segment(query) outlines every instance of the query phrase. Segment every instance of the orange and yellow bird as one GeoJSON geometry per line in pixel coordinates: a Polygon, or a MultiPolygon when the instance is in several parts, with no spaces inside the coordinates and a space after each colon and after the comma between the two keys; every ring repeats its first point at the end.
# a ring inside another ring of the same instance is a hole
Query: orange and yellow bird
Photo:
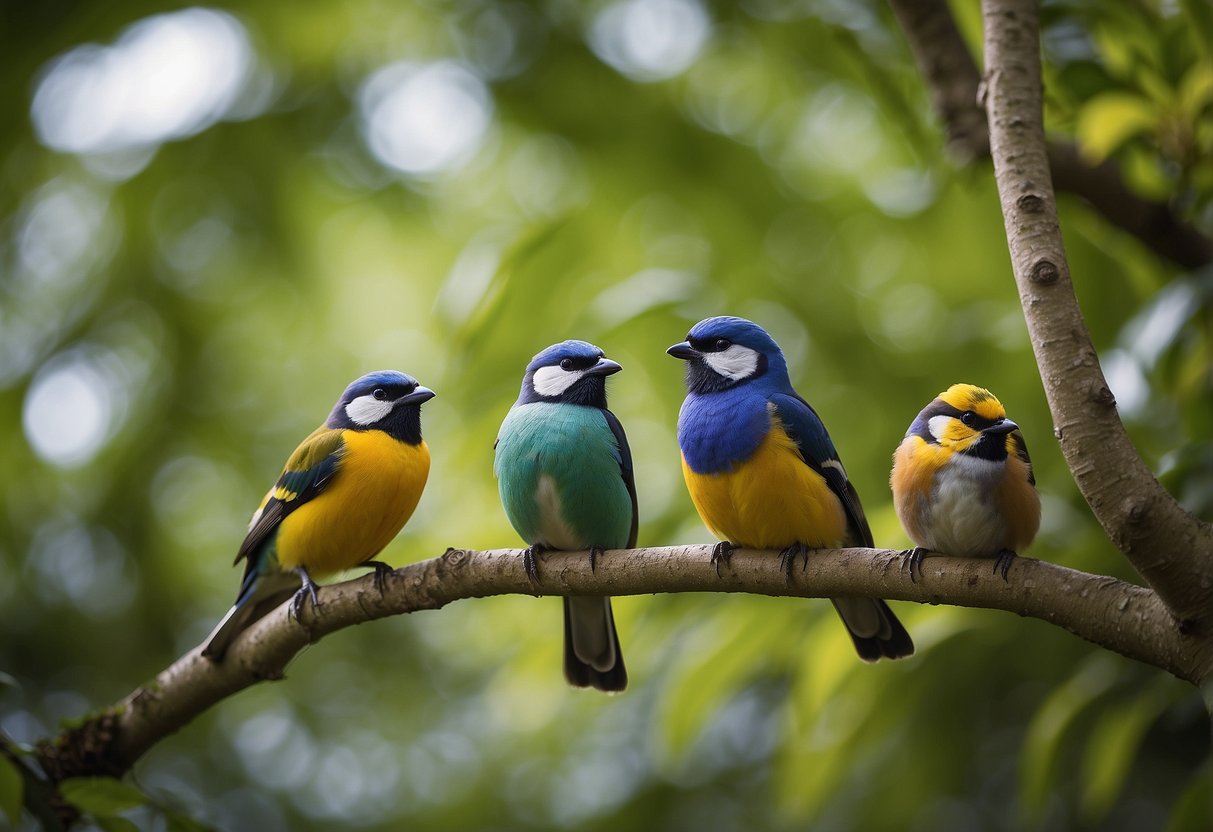
{"type": "Polygon", "coordinates": [[[381,590],[383,575],[392,568],[373,558],[395,537],[413,513],[426,483],[430,464],[429,450],[421,435],[420,406],[435,395],[409,375],[395,371],[378,371],[363,376],[348,386],[324,423],[293,451],[279,479],[261,502],[235,560],[248,560],[237,601],[210,636],[202,654],[219,661],[239,634],[293,595],[292,609],[296,614],[306,597],[317,603],[315,579],[360,566],[374,567],[381,590]]]}
{"type": "Polygon", "coordinates": [[[911,578],[917,580],[925,552],[932,551],[954,556],[995,559],[994,570],[1006,578],[1016,553],[1029,545],[1040,528],[1041,506],[1026,444],[1017,424],[1007,418],[1004,407],[989,390],[969,384],[955,384],[939,395],[917,415],[895,453],[891,481],[895,507],[903,528],[917,547],[908,553],[911,578]]]}

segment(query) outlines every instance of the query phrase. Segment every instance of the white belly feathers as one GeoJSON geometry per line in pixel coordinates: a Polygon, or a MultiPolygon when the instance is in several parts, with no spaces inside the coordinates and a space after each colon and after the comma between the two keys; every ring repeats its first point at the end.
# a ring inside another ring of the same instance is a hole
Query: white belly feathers
{"type": "Polygon", "coordinates": [[[958,454],[936,474],[926,531],[931,539],[926,542],[926,548],[946,554],[971,557],[993,557],[1007,546],[1008,528],[994,501],[997,483],[1004,474],[1005,464],[958,454]]]}
{"type": "Polygon", "coordinates": [[[586,547],[565,519],[562,505],[555,481],[550,475],[541,474],[536,484],[535,501],[538,507],[540,520],[539,539],[535,542],[541,545],[561,550],[575,551],[586,547]]]}

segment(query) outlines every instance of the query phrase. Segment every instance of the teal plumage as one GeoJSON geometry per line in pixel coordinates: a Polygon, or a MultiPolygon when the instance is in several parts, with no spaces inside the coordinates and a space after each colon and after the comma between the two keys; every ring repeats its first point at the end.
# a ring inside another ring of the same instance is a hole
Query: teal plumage
{"type": "MultiPolygon", "coordinates": [[[[552,549],[575,551],[634,547],[637,533],[637,508],[631,455],[621,423],[606,407],[605,377],[621,369],[617,363],[604,358],[601,350],[583,341],[566,341],[544,350],[528,365],[518,400],[504,419],[497,441],[494,469],[498,479],[501,501],[512,526],[529,545],[523,559],[529,575],[536,577],[536,553],[552,549]]],[[[569,684],[614,692],[624,690],[628,680],[608,597],[564,597],[564,672],[569,684]]]]}
{"type": "Polygon", "coordinates": [[[526,541],[554,549],[621,548],[628,547],[634,513],[631,498],[620,474],[621,459],[617,441],[602,411],[576,404],[538,402],[514,407],[503,422],[495,463],[503,506],[512,525],[526,541]],[[559,519],[551,514],[543,498],[554,498],[560,509],[559,519]]]}

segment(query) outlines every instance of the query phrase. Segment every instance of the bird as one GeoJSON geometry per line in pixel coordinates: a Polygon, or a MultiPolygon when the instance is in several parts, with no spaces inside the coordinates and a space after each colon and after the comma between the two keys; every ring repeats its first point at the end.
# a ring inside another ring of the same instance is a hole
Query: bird
{"type": "MultiPolygon", "coordinates": [[[[538,579],[537,555],[547,550],[590,551],[591,565],[604,549],[633,548],[637,539],[638,511],[631,452],[620,420],[607,408],[606,378],[623,369],[594,345],[581,340],[566,340],[541,350],[526,367],[518,398],[504,418],[496,441],[494,466],[502,506],[513,527],[527,544],[522,564],[533,581],[538,579]]],[[[627,687],[627,675],[609,597],[563,597],[565,679],[573,686],[618,693],[627,687]]]]}
{"type": "Polygon", "coordinates": [[[1032,542],[1040,526],[1041,506],[1026,442],[1016,423],[1007,418],[1003,405],[989,390],[970,384],[953,384],[918,413],[895,452],[890,481],[896,510],[902,526],[916,547],[906,552],[912,581],[917,579],[927,550],[961,557],[994,558],[994,573],[1000,572],[1005,581],[1016,554],[1032,542]]]}
{"type": "MultiPolygon", "coordinates": [[[[781,550],[781,563],[789,582],[795,557],[803,556],[807,565],[807,549],[845,545],[873,547],[873,539],[859,497],[844,468],[828,432],[815,411],[792,387],[782,349],[761,326],[742,317],[717,315],[692,326],[686,340],[670,347],[667,354],[686,361],[686,393],[677,424],[685,483],[697,511],[708,529],[720,539],[711,558],[718,571],[737,547],[781,550]]],[[[908,632],[883,600],[860,597],[831,598],[863,661],[912,656],[914,646],[908,632]]]]}
{"type": "Polygon", "coordinates": [[[237,636],[288,598],[293,598],[291,611],[297,616],[306,598],[318,607],[315,579],[360,566],[373,568],[379,591],[391,566],[373,559],[395,537],[414,512],[425,485],[430,467],[430,452],[421,434],[420,406],[436,394],[406,373],[388,370],[368,373],[348,385],[324,422],[293,451],[277,481],[253,515],[234,562],[247,561],[237,601],[207,639],[202,655],[219,662],[237,636]]]}

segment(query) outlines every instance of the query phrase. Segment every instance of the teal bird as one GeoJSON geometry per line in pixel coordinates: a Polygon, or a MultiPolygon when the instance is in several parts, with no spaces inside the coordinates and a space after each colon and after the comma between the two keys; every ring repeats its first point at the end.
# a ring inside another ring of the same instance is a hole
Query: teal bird
{"type": "MultiPolygon", "coordinates": [[[[519,397],[503,421],[496,443],[495,469],[502,504],[513,527],[528,544],[523,561],[529,575],[536,579],[536,554],[546,550],[590,550],[591,560],[601,549],[634,548],[637,535],[637,503],[630,450],[620,421],[607,409],[605,378],[621,369],[619,364],[603,357],[603,351],[583,341],[569,340],[544,349],[527,365],[519,397]]],[[[608,597],[564,597],[564,673],[570,685],[612,692],[626,689],[627,675],[608,597]]]]}

